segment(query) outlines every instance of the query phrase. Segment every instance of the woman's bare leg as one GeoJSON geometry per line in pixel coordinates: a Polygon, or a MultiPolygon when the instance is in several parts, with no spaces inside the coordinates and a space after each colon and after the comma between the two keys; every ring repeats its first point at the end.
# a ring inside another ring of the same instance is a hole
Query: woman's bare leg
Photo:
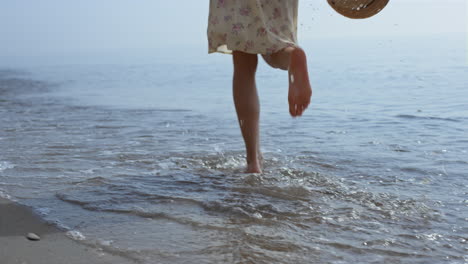
{"type": "Polygon", "coordinates": [[[247,165],[247,173],[260,173],[261,171],[259,144],[259,119],[260,109],[259,100],[256,87],[255,76],[258,60],[257,55],[234,51],[233,54],[234,69],[233,86],[233,93],[234,101],[239,123],[246,147],[247,165]]]}
{"type": "Polygon", "coordinates": [[[307,67],[307,61],[305,52],[300,47],[289,47],[275,53],[262,56],[268,64],[274,68],[278,68],[284,70],[288,70],[289,89],[288,96],[289,108],[290,114],[294,117],[301,116],[304,110],[308,107],[312,93],[312,91],[309,79],[307,67]]]}

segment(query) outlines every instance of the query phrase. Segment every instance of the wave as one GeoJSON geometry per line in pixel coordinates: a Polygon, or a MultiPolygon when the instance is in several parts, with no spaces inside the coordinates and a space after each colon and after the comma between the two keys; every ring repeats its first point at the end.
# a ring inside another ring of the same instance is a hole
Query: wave
{"type": "Polygon", "coordinates": [[[277,221],[286,221],[295,225],[306,219],[319,218],[315,220],[323,223],[343,225],[347,221],[407,221],[413,223],[421,220],[440,221],[440,213],[422,202],[414,199],[405,199],[386,193],[374,193],[357,186],[351,186],[333,176],[304,170],[298,168],[276,167],[263,174],[226,174],[229,169],[234,172],[237,165],[237,159],[232,157],[197,157],[191,156],[186,162],[179,158],[172,158],[173,164],[170,168],[162,169],[158,176],[136,176],[92,177],[80,182],[74,182],[72,187],[56,194],[57,199],[77,205],[87,210],[133,215],[145,218],[162,218],[193,226],[220,227],[224,226],[233,219],[244,222],[280,223],[277,221]],[[216,167],[220,168],[218,173],[212,173],[216,167]]]}
{"type": "Polygon", "coordinates": [[[412,115],[403,114],[395,116],[398,118],[417,120],[435,120],[440,121],[457,122],[461,122],[461,120],[454,118],[446,118],[430,116],[420,116],[412,115]]]}
{"type": "Polygon", "coordinates": [[[50,91],[53,86],[51,83],[30,79],[25,78],[21,78],[13,76],[7,76],[0,76],[0,95],[5,96],[16,96],[21,94],[34,93],[42,93],[50,91]]]}

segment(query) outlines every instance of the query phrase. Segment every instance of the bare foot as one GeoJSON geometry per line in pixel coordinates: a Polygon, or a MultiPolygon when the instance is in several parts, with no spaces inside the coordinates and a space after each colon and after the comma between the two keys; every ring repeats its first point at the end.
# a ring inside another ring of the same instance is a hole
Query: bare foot
{"type": "Polygon", "coordinates": [[[247,166],[246,173],[262,173],[263,162],[263,160],[264,162],[262,153],[258,149],[256,159],[252,161],[251,162],[247,161],[247,166]]]}
{"type": "Polygon", "coordinates": [[[301,48],[297,47],[292,51],[291,56],[288,74],[289,78],[289,90],[288,95],[289,109],[291,116],[296,117],[301,116],[304,110],[308,107],[312,93],[312,89],[309,80],[307,68],[306,54],[301,48]]]}
{"type": "Polygon", "coordinates": [[[257,160],[256,162],[251,162],[247,164],[246,174],[247,173],[260,173],[262,172],[260,164],[261,163],[257,160]]]}

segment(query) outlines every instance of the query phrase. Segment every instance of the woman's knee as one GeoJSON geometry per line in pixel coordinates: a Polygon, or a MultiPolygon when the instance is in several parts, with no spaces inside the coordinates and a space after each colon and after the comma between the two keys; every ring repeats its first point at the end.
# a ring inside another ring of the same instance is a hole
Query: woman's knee
{"type": "Polygon", "coordinates": [[[286,48],[274,53],[262,55],[266,63],[273,68],[284,70],[288,70],[289,66],[290,55],[294,48],[290,47],[286,48]]]}

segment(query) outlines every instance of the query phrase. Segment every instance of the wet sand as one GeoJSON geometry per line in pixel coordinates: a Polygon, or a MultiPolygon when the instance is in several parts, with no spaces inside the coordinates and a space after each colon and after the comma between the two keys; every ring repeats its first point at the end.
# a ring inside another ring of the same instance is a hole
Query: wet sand
{"type": "Polygon", "coordinates": [[[2,264],[24,264],[28,263],[43,264],[59,264],[68,263],[72,264],[85,263],[95,263],[99,264],[112,263],[134,263],[127,259],[104,252],[96,248],[92,248],[81,244],[67,237],[64,232],[56,227],[41,220],[31,209],[21,205],[16,204],[8,200],[0,198],[0,258],[2,264]],[[26,238],[26,234],[33,232],[42,238],[38,241],[31,241],[26,238]]]}

